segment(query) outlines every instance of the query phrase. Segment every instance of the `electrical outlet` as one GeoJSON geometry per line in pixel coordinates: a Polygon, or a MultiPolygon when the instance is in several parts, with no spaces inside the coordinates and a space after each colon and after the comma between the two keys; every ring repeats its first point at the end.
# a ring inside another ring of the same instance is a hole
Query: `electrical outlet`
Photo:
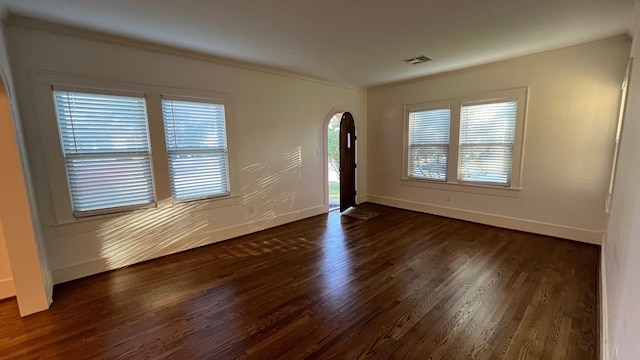
{"type": "Polygon", "coordinates": [[[451,195],[447,195],[446,197],[446,201],[449,202],[451,202],[451,195]]]}
{"type": "Polygon", "coordinates": [[[614,355],[613,360],[618,360],[618,353],[619,349],[617,347],[614,351],[614,355]]]}

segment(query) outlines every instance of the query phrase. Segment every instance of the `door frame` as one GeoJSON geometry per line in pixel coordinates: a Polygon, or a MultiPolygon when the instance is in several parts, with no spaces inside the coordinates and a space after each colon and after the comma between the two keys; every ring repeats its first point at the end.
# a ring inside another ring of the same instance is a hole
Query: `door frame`
{"type": "MultiPolygon", "coordinates": [[[[357,137],[360,127],[359,122],[357,117],[352,110],[342,106],[337,106],[332,109],[325,118],[322,130],[323,147],[322,154],[323,177],[324,199],[323,201],[324,205],[324,213],[329,213],[329,203],[328,198],[329,194],[328,183],[328,175],[329,171],[328,166],[328,126],[331,119],[336,113],[350,112],[354,120],[355,130],[355,134],[357,137]]],[[[355,161],[358,162],[359,145],[359,141],[356,141],[355,154],[355,161]]],[[[359,168],[356,168],[355,178],[356,192],[358,189],[358,178],[359,168]]],[[[356,195],[356,204],[358,201],[358,195],[356,195]]]]}

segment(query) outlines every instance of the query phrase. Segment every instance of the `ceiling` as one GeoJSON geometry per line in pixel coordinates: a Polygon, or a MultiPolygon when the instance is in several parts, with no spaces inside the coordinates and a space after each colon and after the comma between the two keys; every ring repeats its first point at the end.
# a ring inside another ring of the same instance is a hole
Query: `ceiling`
{"type": "Polygon", "coordinates": [[[0,0],[12,13],[214,55],[292,72],[340,84],[365,87],[448,71],[587,42],[627,33],[631,25],[634,0],[310,0],[0,0]],[[424,54],[434,61],[416,65],[405,64],[402,60],[424,54]]]}

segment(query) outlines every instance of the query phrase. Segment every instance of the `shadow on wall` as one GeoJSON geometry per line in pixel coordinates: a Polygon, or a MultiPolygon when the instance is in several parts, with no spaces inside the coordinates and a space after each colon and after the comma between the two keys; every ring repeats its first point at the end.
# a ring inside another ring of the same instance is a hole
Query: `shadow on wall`
{"type": "Polygon", "coordinates": [[[249,225],[252,231],[259,231],[268,227],[268,222],[278,216],[288,212],[294,208],[296,197],[296,186],[302,179],[302,153],[300,147],[296,147],[264,162],[251,165],[242,169],[243,175],[253,187],[246,186],[242,189],[244,194],[243,203],[248,212],[249,225]]]}
{"type": "MultiPolygon", "coordinates": [[[[214,229],[209,219],[206,202],[194,202],[173,204],[171,199],[166,199],[159,202],[156,209],[141,209],[105,222],[96,233],[100,243],[100,256],[110,270],[167,254],[188,249],[209,243],[208,238],[214,229]]],[[[244,187],[243,205],[247,208],[249,230],[253,232],[265,229],[270,226],[269,221],[292,210],[295,205],[297,183],[302,180],[302,156],[300,147],[296,147],[267,161],[247,166],[242,170],[252,188],[244,187]]],[[[240,253],[251,254],[250,249],[230,249],[230,253],[237,257],[240,253]]]]}
{"type": "Polygon", "coordinates": [[[97,235],[101,243],[100,256],[106,263],[109,269],[117,268],[166,254],[168,249],[172,251],[184,250],[203,243],[207,235],[203,234],[202,239],[191,236],[208,227],[209,221],[206,213],[202,208],[204,203],[193,203],[173,204],[171,199],[160,201],[156,209],[144,209],[120,216],[103,224],[98,231],[97,235]],[[191,237],[189,243],[180,243],[186,237],[191,237]]]}

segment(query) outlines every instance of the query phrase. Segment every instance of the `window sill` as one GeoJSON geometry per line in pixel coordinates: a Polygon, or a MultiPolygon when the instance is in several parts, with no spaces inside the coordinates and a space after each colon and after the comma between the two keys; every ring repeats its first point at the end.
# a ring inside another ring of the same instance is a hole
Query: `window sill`
{"type": "Polygon", "coordinates": [[[522,188],[518,187],[503,187],[475,184],[451,182],[440,182],[407,178],[402,178],[401,181],[403,186],[419,187],[445,191],[461,192],[495,196],[510,197],[519,197],[522,188]]]}
{"type": "Polygon", "coordinates": [[[242,195],[232,195],[228,196],[208,198],[186,202],[175,203],[170,199],[162,201],[158,201],[157,206],[142,208],[121,212],[97,215],[88,217],[82,217],[63,221],[53,224],[57,234],[61,236],[69,235],[98,230],[106,222],[122,217],[133,216],[143,213],[148,213],[159,212],[165,209],[179,207],[189,208],[193,211],[204,211],[224,207],[238,205],[241,203],[242,195]]]}

